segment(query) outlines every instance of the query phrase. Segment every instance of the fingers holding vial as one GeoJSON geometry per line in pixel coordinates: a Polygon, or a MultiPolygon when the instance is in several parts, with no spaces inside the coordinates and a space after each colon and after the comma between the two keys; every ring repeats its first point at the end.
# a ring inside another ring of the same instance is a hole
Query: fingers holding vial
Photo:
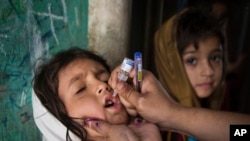
{"type": "MultiPolygon", "coordinates": [[[[111,81],[111,86],[114,88],[116,87],[117,80],[118,81],[127,81],[129,73],[131,72],[134,66],[134,61],[128,58],[124,58],[124,59],[121,65],[119,70],[115,69],[112,73],[111,76],[111,80],[114,82],[112,83],[111,81]],[[118,78],[116,79],[112,79],[113,78],[118,78]]],[[[114,89],[113,96],[113,97],[117,96],[117,93],[115,89],[114,89]]]]}

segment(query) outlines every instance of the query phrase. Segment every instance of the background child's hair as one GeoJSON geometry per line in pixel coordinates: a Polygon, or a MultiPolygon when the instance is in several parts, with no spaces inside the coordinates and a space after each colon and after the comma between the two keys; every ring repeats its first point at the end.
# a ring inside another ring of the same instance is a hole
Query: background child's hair
{"type": "MultiPolygon", "coordinates": [[[[35,72],[35,74],[33,80],[33,88],[35,93],[40,100],[41,102],[48,110],[50,112],[60,121],[65,125],[67,129],[71,131],[78,136],[83,140],[87,140],[87,134],[84,128],[79,123],[75,122],[72,118],[67,115],[67,112],[65,106],[61,100],[60,100],[58,92],[58,87],[59,83],[58,76],[59,71],[73,61],[77,59],[90,59],[95,61],[101,64],[106,68],[109,73],[110,69],[108,65],[104,59],[100,56],[99,56],[95,53],[88,50],[85,50],[78,47],[71,47],[70,49],[62,51],[58,53],[51,59],[47,62],[41,65],[35,72]]],[[[70,140],[70,138],[67,131],[66,140],[70,140]]]]}
{"type": "Polygon", "coordinates": [[[185,48],[190,44],[194,44],[195,48],[198,49],[198,42],[211,36],[217,36],[220,41],[222,45],[223,49],[225,49],[225,41],[226,39],[225,34],[224,23],[222,19],[218,19],[212,12],[205,9],[196,8],[192,7],[194,8],[189,8],[178,16],[176,23],[177,23],[176,31],[177,46],[181,54],[185,48]]]}
{"type": "Polygon", "coordinates": [[[177,39],[176,40],[178,50],[180,55],[181,55],[186,47],[192,44],[193,44],[196,49],[198,49],[199,48],[198,43],[203,40],[212,36],[217,37],[219,40],[222,46],[223,50],[223,75],[222,80],[224,80],[226,73],[227,56],[226,37],[226,32],[224,26],[225,22],[225,18],[218,18],[218,17],[214,15],[212,11],[207,9],[202,9],[199,7],[191,7],[193,8],[188,8],[179,14],[175,21],[176,22],[175,27],[176,32],[173,33],[173,38],[177,39]]]}

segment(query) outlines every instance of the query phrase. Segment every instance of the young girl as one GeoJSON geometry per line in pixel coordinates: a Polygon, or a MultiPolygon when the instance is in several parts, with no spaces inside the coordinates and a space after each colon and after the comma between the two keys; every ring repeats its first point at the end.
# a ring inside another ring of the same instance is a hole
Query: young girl
{"type": "MultiPolygon", "coordinates": [[[[167,91],[171,94],[173,98],[183,105],[191,107],[202,107],[215,109],[219,109],[223,96],[222,87],[225,69],[225,37],[223,29],[223,22],[210,13],[194,8],[188,8],[190,9],[185,9],[181,12],[173,17],[162,26],[157,32],[155,36],[155,60],[158,78],[162,83],[167,91]]],[[[181,138],[185,140],[188,138],[178,136],[175,138],[181,138]]],[[[171,138],[169,135],[168,137],[169,141],[171,138]]]]}
{"type": "MultiPolygon", "coordinates": [[[[47,110],[67,128],[67,132],[65,140],[70,140],[69,131],[73,132],[77,136],[82,140],[104,140],[105,138],[99,133],[91,129],[90,126],[91,121],[101,120],[113,124],[123,124],[128,125],[130,121],[130,118],[120,101],[118,97],[113,97],[111,88],[107,83],[110,76],[110,70],[104,59],[92,52],[78,48],[70,48],[69,50],[63,51],[57,54],[48,62],[43,65],[35,72],[33,88],[36,95],[47,110]]],[[[158,132],[157,128],[151,126],[154,133],[158,132]]],[[[51,129],[51,131],[57,130],[59,129],[51,129]]]]}

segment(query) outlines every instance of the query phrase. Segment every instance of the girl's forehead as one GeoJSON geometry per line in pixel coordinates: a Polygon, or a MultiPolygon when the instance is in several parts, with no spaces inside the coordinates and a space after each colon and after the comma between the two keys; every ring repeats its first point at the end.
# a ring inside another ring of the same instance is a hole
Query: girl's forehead
{"type": "Polygon", "coordinates": [[[95,65],[99,64],[103,66],[104,65],[99,62],[93,59],[89,58],[75,58],[73,59],[66,64],[65,67],[77,65],[95,65]]]}
{"type": "Polygon", "coordinates": [[[223,49],[222,44],[221,44],[219,39],[215,37],[210,37],[203,40],[200,40],[197,44],[197,45],[196,47],[194,43],[189,45],[185,47],[184,52],[195,51],[202,50],[209,51],[218,50],[223,51],[223,49]]]}
{"type": "Polygon", "coordinates": [[[78,58],[76,59],[75,59],[71,61],[66,65],[60,69],[60,72],[59,70],[58,75],[61,75],[67,73],[72,73],[82,71],[80,72],[87,71],[92,71],[94,72],[102,70],[105,71],[109,72],[108,71],[105,67],[104,65],[97,61],[92,59],[86,58],[78,58]]]}
{"type": "Polygon", "coordinates": [[[72,81],[80,79],[83,79],[89,75],[104,76],[109,76],[110,74],[108,70],[100,63],[97,61],[90,59],[83,58],[85,59],[79,58],[81,59],[76,59],[72,61],[67,65],[59,71],[58,76],[59,82],[59,86],[60,84],[65,85],[67,85],[72,81]]]}

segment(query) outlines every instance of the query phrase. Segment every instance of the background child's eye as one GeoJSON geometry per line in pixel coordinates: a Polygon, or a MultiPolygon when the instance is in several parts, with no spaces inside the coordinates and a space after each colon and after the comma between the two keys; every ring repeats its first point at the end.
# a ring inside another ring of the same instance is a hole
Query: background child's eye
{"type": "Polygon", "coordinates": [[[190,58],[185,61],[189,64],[194,64],[198,61],[194,58],[190,58]]]}
{"type": "Polygon", "coordinates": [[[215,55],[211,57],[211,61],[212,60],[217,62],[222,60],[222,57],[219,55],[215,55]]]}

